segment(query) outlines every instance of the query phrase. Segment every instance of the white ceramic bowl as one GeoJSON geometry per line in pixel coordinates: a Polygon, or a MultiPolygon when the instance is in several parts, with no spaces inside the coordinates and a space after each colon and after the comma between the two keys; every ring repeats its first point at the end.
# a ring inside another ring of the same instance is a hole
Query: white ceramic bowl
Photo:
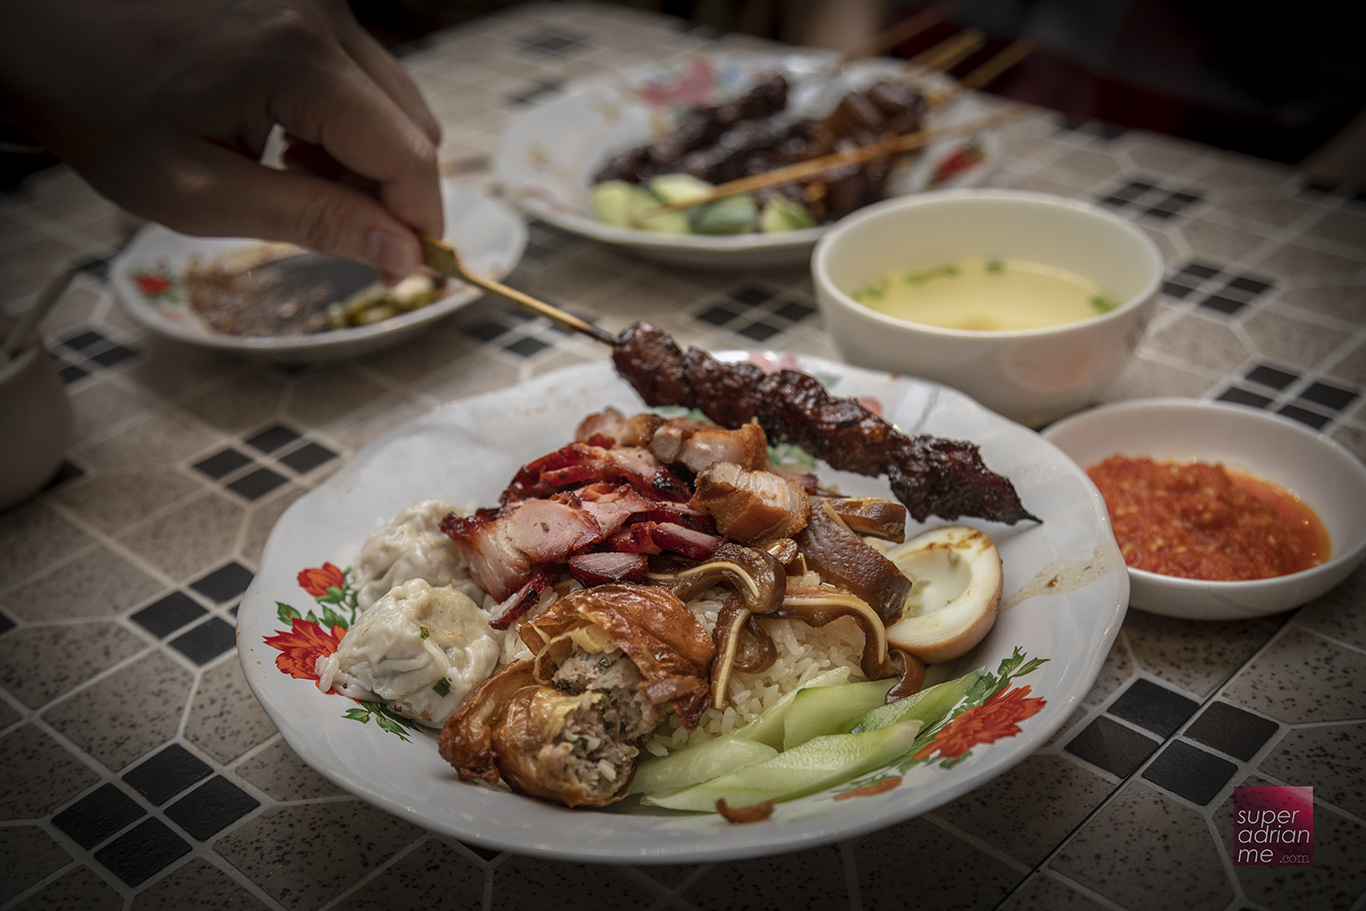
{"type": "Polygon", "coordinates": [[[953,386],[1006,417],[1037,427],[1089,404],[1120,371],[1136,347],[1154,308],[1163,276],[1163,260],[1154,242],[1130,222],[1089,204],[1045,194],[999,189],[959,189],[927,192],[876,203],[838,222],[818,243],[812,257],[813,282],[824,323],[846,360],[858,365],[922,378],[953,386]],[[965,257],[1016,259],[1064,269],[1095,282],[1120,304],[1114,310],[1068,325],[1033,330],[992,332],[936,328],[896,319],[862,305],[851,294],[892,272],[930,263],[946,263],[965,257]]]}
{"type": "MultiPolygon", "coordinates": [[[[743,94],[764,77],[782,73],[793,86],[787,109],[802,116],[820,116],[830,110],[845,91],[865,87],[880,78],[907,78],[903,62],[885,58],[857,62],[830,78],[832,55],[824,51],[800,50],[776,52],[735,52],[690,56],[663,63],[644,64],[607,77],[579,81],[546,103],[528,107],[511,120],[500,138],[493,160],[494,174],[508,198],[530,215],[565,230],[667,264],[713,269],[757,268],[805,263],[826,226],[785,232],[726,235],[666,234],[606,224],[593,214],[590,196],[593,178],[611,156],[658,139],[679,124],[691,109],[743,94]]],[[[999,163],[999,142],[990,131],[944,139],[926,148],[889,189],[894,193],[913,192],[936,186],[978,185],[999,163]],[[973,152],[964,168],[942,169],[942,164],[966,150],[973,152]]],[[[936,128],[977,120],[988,112],[975,96],[965,94],[930,116],[929,125],[936,128]]],[[[945,80],[932,74],[922,78],[927,85],[943,87],[945,80]]]]}
{"type": "Polygon", "coordinates": [[[1262,616],[1297,607],[1327,592],[1349,575],[1366,557],[1366,466],[1336,443],[1295,422],[1244,406],[1188,399],[1144,399],[1085,410],[1046,429],[1042,435],[1084,468],[1115,454],[1177,461],[1200,460],[1257,475],[1293,492],[1318,515],[1330,536],[1330,560],[1303,572],[1262,580],[1218,582],[1175,578],[1130,567],[1131,606],[1153,613],[1194,619],[1227,620],[1262,616]]]}

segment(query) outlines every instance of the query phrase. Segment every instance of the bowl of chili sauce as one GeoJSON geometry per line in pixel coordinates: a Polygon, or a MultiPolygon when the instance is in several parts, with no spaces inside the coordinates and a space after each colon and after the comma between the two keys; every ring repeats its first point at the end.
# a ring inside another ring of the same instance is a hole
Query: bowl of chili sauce
{"type": "Polygon", "coordinates": [[[1108,512],[1112,530],[1129,567],[1132,606],[1148,612],[1184,618],[1225,620],[1263,616],[1298,607],[1325,594],[1344,580],[1366,558],[1366,466],[1342,446],[1296,422],[1240,405],[1192,399],[1145,399],[1097,407],[1050,425],[1042,434],[1087,472],[1108,512]]]}

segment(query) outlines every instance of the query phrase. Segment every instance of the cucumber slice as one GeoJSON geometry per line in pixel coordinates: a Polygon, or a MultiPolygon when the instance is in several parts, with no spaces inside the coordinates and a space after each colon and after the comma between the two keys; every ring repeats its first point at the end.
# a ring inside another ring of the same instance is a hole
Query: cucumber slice
{"type": "Polygon", "coordinates": [[[820,791],[883,766],[904,754],[912,745],[923,723],[915,720],[895,723],[879,729],[855,734],[839,734],[820,736],[763,762],[728,773],[710,781],[674,792],[646,795],[642,803],[673,809],[714,812],[717,799],[725,799],[730,806],[741,807],[773,800],[787,800],[820,791]]]}
{"type": "Polygon", "coordinates": [[[655,176],[648,181],[648,190],[662,203],[680,203],[700,198],[708,194],[714,188],[711,183],[689,174],[678,173],[655,176]]]}
{"type": "Polygon", "coordinates": [[[784,729],[782,750],[789,750],[817,736],[848,732],[852,722],[879,706],[884,705],[887,692],[896,681],[892,678],[826,687],[806,688],[798,691],[789,710],[784,729]]]}
{"type": "Polygon", "coordinates": [[[692,231],[699,234],[725,235],[753,232],[756,226],[757,208],[753,195],[741,194],[699,205],[685,211],[690,212],[690,226],[692,231]]]}
{"type": "Polygon", "coordinates": [[[816,222],[807,209],[796,202],[781,196],[773,196],[765,205],[759,219],[759,229],[766,234],[814,227],[816,222]]]}
{"type": "Polygon", "coordinates": [[[975,670],[955,679],[924,689],[917,693],[894,702],[881,705],[865,713],[850,729],[855,732],[869,731],[907,720],[919,720],[927,727],[935,724],[949,712],[984,674],[983,670],[975,670]]]}
{"type": "Polygon", "coordinates": [[[770,759],[777,755],[777,751],[771,746],[731,734],[724,735],[677,750],[664,756],[648,759],[640,763],[631,787],[631,793],[652,793],[677,790],[707,781],[732,771],[770,759]]]}
{"type": "Polygon", "coordinates": [[[622,180],[610,180],[593,185],[591,192],[591,201],[594,212],[598,219],[608,224],[620,227],[631,227],[632,213],[640,206],[639,197],[649,198],[649,194],[640,187],[622,180]]]}
{"type": "Polygon", "coordinates": [[[797,694],[808,688],[837,686],[845,683],[849,674],[848,667],[837,667],[819,674],[798,688],[785,694],[775,703],[743,727],[733,732],[735,736],[765,744],[777,750],[783,746],[785,722],[797,694]]]}

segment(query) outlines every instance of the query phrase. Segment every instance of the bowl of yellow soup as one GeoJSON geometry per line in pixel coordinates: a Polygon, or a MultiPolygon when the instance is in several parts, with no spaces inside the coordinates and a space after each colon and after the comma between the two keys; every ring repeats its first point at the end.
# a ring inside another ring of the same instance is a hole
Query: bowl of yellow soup
{"type": "Polygon", "coordinates": [[[837,223],[818,243],[812,255],[813,282],[824,323],[845,359],[857,365],[923,378],[955,387],[1007,417],[1036,428],[1094,402],[1131,357],[1155,307],[1163,275],[1163,260],[1152,238],[1126,219],[1086,203],[1041,193],[997,188],[925,192],[872,205],[837,223]]]}

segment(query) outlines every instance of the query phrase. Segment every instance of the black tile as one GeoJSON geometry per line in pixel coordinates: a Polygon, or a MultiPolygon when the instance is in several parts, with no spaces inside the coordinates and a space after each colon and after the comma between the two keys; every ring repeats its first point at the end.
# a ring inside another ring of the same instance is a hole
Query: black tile
{"type": "Polygon", "coordinates": [[[316,442],[309,442],[291,452],[279,457],[279,461],[300,474],[305,474],[336,458],[338,454],[316,442]]]}
{"type": "Polygon", "coordinates": [[[43,490],[51,490],[70,481],[84,476],[86,472],[77,465],[69,461],[64,461],[59,468],[57,473],[43,490]]]}
{"type": "Polygon", "coordinates": [[[252,436],[245,441],[251,447],[261,452],[268,453],[274,452],[300,439],[300,433],[284,425],[276,424],[252,436]]]}
{"type": "Polygon", "coordinates": [[[1169,281],[1165,281],[1162,286],[1162,293],[1169,297],[1179,299],[1183,299],[1194,292],[1194,289],[1169,281]]]}
{"type": "Polygon", "coordinates": [[[1166,208],[1156,207],[1151,207],[1144,210],[1142,214],[1161,220],[1166,220],[1176,217],[1179,213],[1166,208]]]}
{"type": "Polygon", "coordinates": [[[206,609],[183,592],[175,591],[132,615],[132,619],[155,636],[162,637],[167,635],[206,613],[206,609]]]}
{"type": "Polygon", "coordinates": [[[158,819],[151,817],[94,854],[96,859],[131,887],[139,885],[191,850],[191,845],[158,819]]]}
{"type": "Polygon", "coordinates": [[[548,343],[533,337],[525,336],[513,342],[503,346],[506,350],[523,357],[531,357],[551,347],[548,343]]]}
{"type": "Polygon", "coordinates": [[[123,780],[155,805],[160,806],[182,791],[211,774],[213,769],[179,744],[170,744],[121,776],[123,780]]]}
{"type": "Polygon", "coordinates": [[[1272,403],[1272,399],[1263,395],[1236,387],[1231,387],[1218,396],[1218,400],[1260,408],[1264,408],[1272,403]]]}
{"type": "Polygon", "coordinates": [[[1336,191],[1338,185],[1335,181],[1330,181],[1326,179],[1314,178],[1304,182],[1301,187],[1301,191],[1309,195],[1326,195],[1331,194],[1336,191]]]}
{"type": "Polygon", "coordinates": [[[1197,702],[1145,679],[1137,679],[1129,687],[1109,708],[1110,713],[1165,738],[1175,732],[1198,708],[1197,702]]]}
{"type": "Polygon", "coordinates": [[[59,339],[60,344],[73,350],[84,351],[93,347],[100,346],[106,344],[106,338],[102,333],[91,330],[87,330],[59,339]]]}
{"type": "Polygon", "coordinates": [[[90,276],[98,281],[106,281],[109,273],[109,262],[107,258],[101,257],[91,257],[78,264],[75,268],[79,273],[90,276]]]}
{"type": "Polygon", "coordinates": [[[696,320],[716,326],[721,326],[738,316],[741,311],[733,307],[722,304],[717,304],[696,315],[696,320]]]}
{"type": "Polygon", "coordinates": [[[1111,196],[1120,201],[1128,201],[1133,200],[1152,189],[1150,184],[1139,182],[1131,182],[1118,190],[1114,191],[1111,196]]]}
{"type": "Polygon", "coordinates": [[[1253,295],[1258,295],[1263,293],[1273,286],[1271,282],[1247,275],[1242,275],[1233,279],[1228,283],[1228,287],[1249,293],[1253,295]]]}
{"type": "Polygon", "coordinates": [[[106,783],[53,817],[53,824],[86,849],[90,849],[146,814],[145,810],[134,800],[113,784],[106,783]]]}
{"type": "Polygon", "coordinates": [[[1321,429],[1331,421],[1331,417],[1291,404],[1283,406],[1276,412],[1281,415],[1293,419],[1317,430],[1321,429]]]}
{"type": "Polygon", "coordinates": [[[737,329],[738,334],[757,342],[764,342],[783,331],[763,322],[756,322],[737,329]]]}
{"type": "Polygon", "coordinates": [[[1182,741],[1172,741],[1143,772],[1142,777],[1177,795],[1200,805],[1207,805],[1227,783],[1237,769],[1235,764],[1182,741]]]}
{"type": "Polygon", "coordinates": [[[1266,365],[1258,365],[1245,374],[1245,378],[1250,381],[1265,386],[1279,390],[1284,390],[1298,379],[1298,375],[1266,365]]]}
{"type": "Polygon", "coordinates": [[[259,802],[227,779],[216,776],[166,808],[165,815],[199,841],[207,840],[259,806],[259,802]]]}
{"type": "Polygon", "coordinates": [[[480,323],[463,327],[462,332],[478,340],[487,342],[499,337],[509,331],[509,327],[501,323],[493,321],[481,321],[480,323]]]}
{"type": "Polygon", "coordinates": [[[804,320],[816,312],[816,308],[806,303],[795,301],[790,301],[784,303],[773,311],[775,315],[795,323],[804,320]]]}
{"type": "Polygon", "coordinates": [[[766,302],[772,299],[773,294],[762,288],[755,286],[746,286],[730,294],[731,298],[740,303],[752,307],[766,302]]]}
{"type": "Polygon", "coordinates": [[[227,489],[231,490],[249,500],[256,500],[286,483],[288,479],[273,470],[266,468],[260,468],[226,485],[227,489]]]}
{"type": "Polygon", "coordinates": [[[107,367],[111,366],[137,356],[138,351],[121,345],[116,345],[90,356],[90,360],[107,367]]]}
{"type": "Polygon", "coordinates": [[[1358,398],[1359,392],[1331,385],[1320,381],[1312,384],[1300,394],[1300,398],[1312,403],[1323,406],[1337,411],[1341,411],[1358,398]]]}
{"type": "Polygon", "coordinates": [[[1096,203],[1102,206],[1117,208],[1121,208],[1130,204],[1130,200],[1114,195],[1106,195],[1097,198],[1096,203]]]}
{"type": "Polygon", "coordinates": [[[1214,265],[1200,261],[1193,261],[1180,269],[1181,274],[1195,277],[1201,279],[1208,279],[1220,274],[1220,269],[1214,265]]]}
{"type": "Polygon", "coordinates": [[[16,623],[11,618],[0,612],[0,636],[8,632],[16,627],[16,623]]]}
{"type": "Polygon", "coordinates": [[[1159,742],[1103,716],[1097,718],[1066,745],[1065,749],[1072,754],[1121,778],[1127,777],[1158,748],[1159,742]]]}
{"type": "Polygon", "coordinates": [[[169,644],[197,664],[205,664],[234,648],[236,644],[236,631],[234,625],[219,617],[212,617],[207,621],[172,640],[169,644]]]}
{"type": "Polygon", "coordinates": [[[1280,726],[1274,721],[1263,718],[1223,702],[1213,702],[1186,730],[1185,735],[1229,755],[1248,762],[1277,731],[1280,726]]]}
{"type": "Polygon", "coordinates": [[[225,603],[243,594],[249,586],[255,575],[249,570],[234,561],[191,583],[191,588],[219,604],[225,603]]]}
{"type": "Polygon", "coordinates": [[[59,375],[64,385],[69,385],[90,375],[88,371],[74,364],[69,364],[59,369],[59,375]]]}
{"type": "Polygon", "coordinates": [[[218,480],[252,462],[250,457],[230,447],[222,450],[191,465],[194,469],[211,478],[218,480]]]}
{"type": "Polygon", "coordinates": [[[1212,294],[1199,301],[1200,306],[1230,315],[1235,314],[1246,306],[1247,302],[1234,299],[1225,295],[1217,294],[1212,294]]]}

